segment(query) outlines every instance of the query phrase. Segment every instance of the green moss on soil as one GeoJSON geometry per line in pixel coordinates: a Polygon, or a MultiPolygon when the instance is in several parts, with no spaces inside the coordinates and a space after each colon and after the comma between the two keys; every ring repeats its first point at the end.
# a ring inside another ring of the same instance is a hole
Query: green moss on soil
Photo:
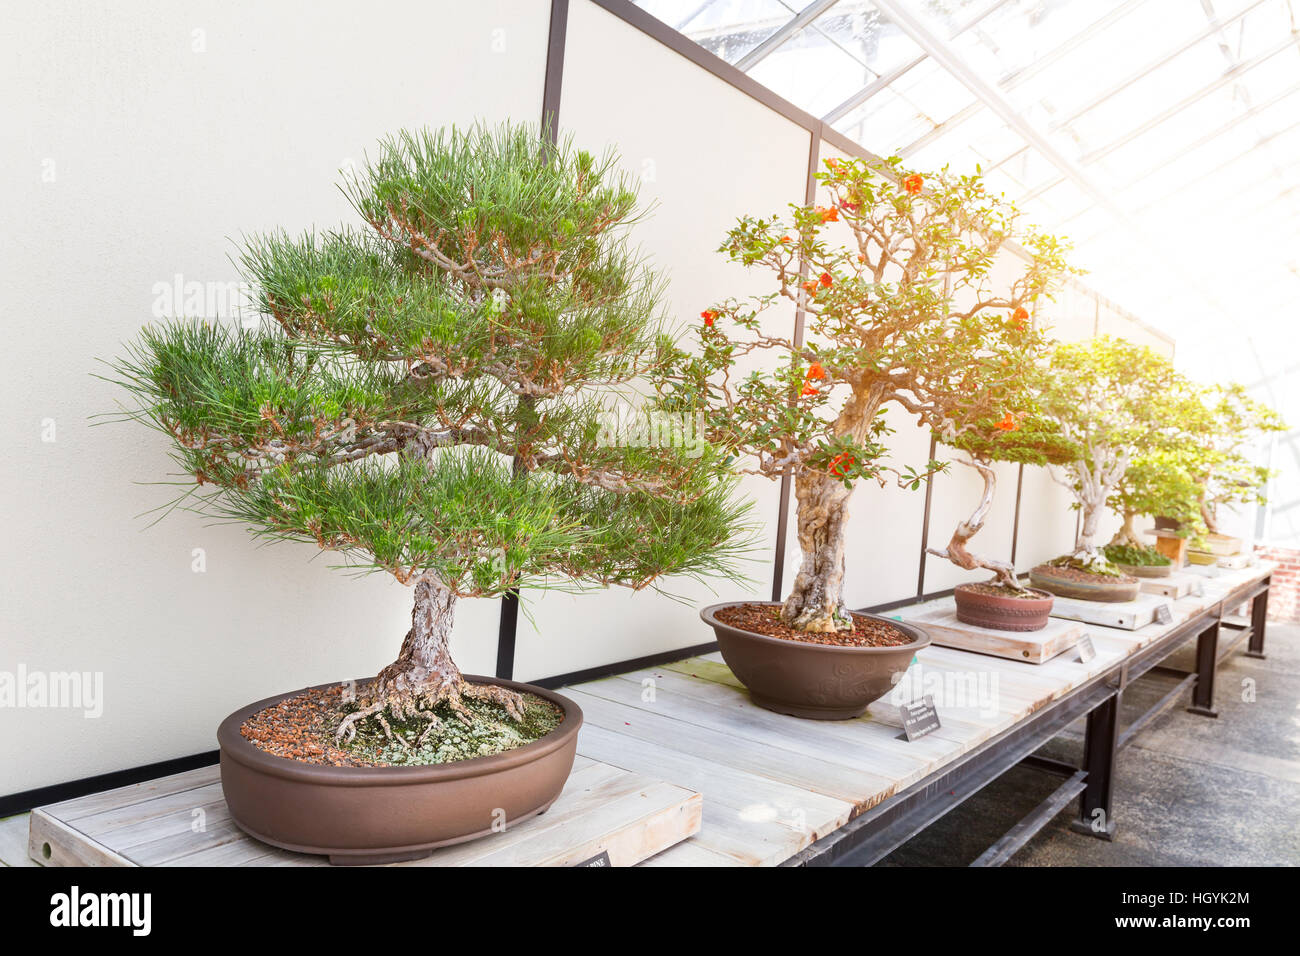
{"type": "Polygon", "coordinates": [[[1162,567],[1172,564],[1170,558],[1151,547],[1137,547],[1122,545],[1109,545],[1102,549],[1107,560],[1115,564],[1126,565],[1132,567],[1162,567]]]}
{"type": "MultiPolygon", "coordinates": [[[[462,702],[472,718],[468,724],[446,705],[441,705],[432,712],[440,719],[440,726],[433,730],[419,747],[403,746],[387,739],[376,721],[362,721],[355,738],[342,748],[361,761],[388,766],[416,766],[446,763],[503,753],[539,739],[560,725],[564,713],[551,703],[532,695],[525,695],[524,720],[516,721],[499,705],[467,699],[462,702]]],[[[428,726],[427,719],[395,720],[389,718],[389,724],[394,734],[413,743],[428,726]]]]}

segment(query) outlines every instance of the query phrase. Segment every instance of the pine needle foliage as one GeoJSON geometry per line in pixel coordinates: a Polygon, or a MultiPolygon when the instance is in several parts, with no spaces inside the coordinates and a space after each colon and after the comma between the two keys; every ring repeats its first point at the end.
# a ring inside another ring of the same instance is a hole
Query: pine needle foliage
{"type": "Polygon", "coordinates": [[[242,275],[256,290],[261,322],[254,330],[175,319],[143,330],[112,369],[136,400],[126,414],[167,434],[178,466],[204,488],[190,506],[218,518],[245,522],[266,538],[309,541],[363,569],[388,571],[404,582],[430,574],[458,597],[493,596],[519,586],[577,588],[614,584],[643,589],[667,575],[732,577],[751,540],[747,506],[736,502],[724,457],[702,440],[657,443],[610,440],[608,412],[615,403],[635,403],[644,415],[676,404],[660,374],[676,353],[663,310],[664,282],[627,239],[640,213],[634,179],[618,171],[616,154],[597,157],[564,140],[553,145],[533,126],[405,131],[383,142],[374,158],[342,186],[366,225],[295,236],[277,232],[245,239],[240,258],[242,275]]]}

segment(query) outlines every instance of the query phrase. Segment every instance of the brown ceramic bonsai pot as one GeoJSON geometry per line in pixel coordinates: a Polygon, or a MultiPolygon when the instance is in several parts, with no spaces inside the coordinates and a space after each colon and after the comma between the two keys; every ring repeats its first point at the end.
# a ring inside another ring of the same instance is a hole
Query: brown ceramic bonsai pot
{"type": "Polygon", "coordinates": [[[1098,602],[1119,603],[1135,600],[1140,592],[1140,581],[1132,577],[1081,573],[1069,568],[1059,568],[1044,564],[1031,569],[1030,581],[1033,586],[1060,597],[1098,602]]]}
{"type": "Polygon", "coordinates": [[[1129,576],[1141,578],[1161,578],[1170,576],[1173,569],[1172,563],[1164,565],[1138,565],[1116,564],[1117,568],[1129,576]]]}
{"type": "Polygon", "coordinates": [[[1000,630],[1026,632],[1041,630],[1048,624],[1054,601],[1052,594],[1041,589],[1031,588],[1032,598],[985,593],[977,589],[980,585],[964,584],[954,588],[957,620],[973,625],[1000,630]]]}
{"type": "Polygon", "coordinates": [[[930,636],[919,627],[876,615],[853,612],[889,625],[912,639],[909,644],[887,647],[858,647],[808,643],[766,636],[727,625],[716,618],[716,612],[727,607],[750,604],[779,605],[779,602],[738,601],[713,605],[700,611],[702,619],[714,629],[722,656],[734,675],[747,687],[755,704],[776,712],[802,718],[828,720],[852,719],[861,715],[871,703],[889,692],[909,667],[916,652],[930,644],[930,636]]]}
{"type": "Polygon", "coordinates": [[[232,818],[241,829],[262,842],[293,851],[328,855],[333,864],[368,864],[420,858],[435,848],[471,840],[545,811],[559,795],[572,768],[583,714],[576,703],[549,690],[508,680],[466,675],[472,683],[492,683],[545,698],[563,709],[565,717],[557,728],[536,741],[503,753],[444,764],[413,767],[337,767],[308,764],[263,752],[243,737],[239,729],[249,717],[303,690],[295,691],[250,704],[226,718],[218,729],[222,786],[232,818]]]}

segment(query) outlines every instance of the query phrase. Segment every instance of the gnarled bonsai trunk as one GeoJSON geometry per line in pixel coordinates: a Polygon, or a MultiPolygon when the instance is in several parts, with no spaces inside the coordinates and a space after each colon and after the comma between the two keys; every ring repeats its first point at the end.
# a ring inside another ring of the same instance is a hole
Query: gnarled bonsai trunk
{"type": "Polygon", "coordinates": [[[1201,516],[1208,533],[1213,534],[1219,534],[1219,530],[1217,522],[1217,516],[1215,503],[1203,497],[1199,503],[1201,516]]]}
{"type": "Polygon", "coordinates": [[[1123,524],[1109,543],[1113,546],[1126,546],[1143,550],[1147,547],[1140,537],[1135,525],[1136,512],[1125,512],[1123,524]]]}
{"type": "Polygon", "coordinates": [[[797,507],[798,539],[802,554],[802,563],[791,592],[784,603],[781,614],[783,622],[796,629],[825,633],[852,628],[852,621],[842,599],[845,568],[845,525],[851,489],[842,481],[820,472],[801,471],[794,482],[797,507]]]}
{"type": "Polygon", "coordinates": [[[421,717],[429,722],[420,739],[441,722],[431,711],[440,704],[446,704],[464,721],[469,722],[471,716],[461,700],[466,697],[497,703],[516,719],[523,718],[523,701],[517,693],[495,685],[476,685],[466,682],[450,655],[449,640],[454,619],[456,596],[432,575],[426,574],[415,582],[411,630],[407,632],[397,659],[382,670],[360,698],[361,708],[343,718],[335,734],[339,742],[347,742],[355,736],[357,722],[374,718],[389,738],[401,741],[388,724],[387,716],[407,720],[421,717]]]}
{"type": "Polygon", "coordinates": [[[959,567],[968,570],[982,568],[993,572],[995,576],[992,582],[1018,592],[1026,591],[1016,578],[1013,566],[1008,563],[975,555],[966,548],[969,540],[982,529],[991,508],[996,488],[996,476],[992,467],[986,462],[974,458],[958,461],[978,471],[983,479],[983,492],[978,506],[969,518],[959,524],[945,550],[926,548],[929,553],[948,559],[959,567]]]}

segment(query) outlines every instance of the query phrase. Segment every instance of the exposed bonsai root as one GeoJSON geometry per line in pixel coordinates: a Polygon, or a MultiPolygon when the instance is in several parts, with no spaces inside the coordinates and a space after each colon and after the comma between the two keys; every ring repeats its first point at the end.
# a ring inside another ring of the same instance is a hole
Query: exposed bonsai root
{"type": "Polygon", "coordinates": [[[517,692],[495,685],[477,685],[467,682],[457,674],[454,679],[437,681],[413,691],[405,688],[398,689],[390,685],[367,694],[363,706],[343,718],[335,732],[335,739],[342,746],[355,738],[358,725],[367,720],[374,720],[390,741],[409,747],[411,743],[392,730],[387,718],[403,721],[424,720],[427,725],[413,743],[417,747],[443,723],[433,710],[445,704],[464,724],[472,724],[473,716],[463,701],[469,699],[501,706],[513,720],[524,720],[524,697],[517,692]]]}
{"type": "Polygon", "coordinates": [[[412,743],[392,730],[387,718],[405,722],[423,720],[428,722],[414,742],[418,746],[442,721],[432,712],[444,705],[467,725],[473,722],[473,716],[463,701],[467,699],[499,705],[514,720],[523,722],[525,703],[521,694],[496,685],[475,685],[465,681],[447,649],[452,624],[455,598],[451,591],[427,575],[416,583],[411,628],[406,635],[398,658],[380,672],[361,698],[359,708],[343,718],[335,732],[336,743],[343,745],[355,739],[358,724],[372,719],[390,740],[409,748],[412,743]]]}

